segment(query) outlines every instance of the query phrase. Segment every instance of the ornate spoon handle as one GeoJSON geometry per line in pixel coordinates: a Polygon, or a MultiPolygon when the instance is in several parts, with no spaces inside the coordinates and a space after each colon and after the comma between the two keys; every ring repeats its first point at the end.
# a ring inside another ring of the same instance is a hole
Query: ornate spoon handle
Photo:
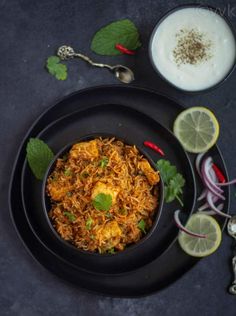
{"type": "Polygon", "coordinates": [[[77,53],[75,52],[73,48],[69,46],[63,45],[58,49],[57,54],[62,60],[78,57],[76,58],[80,58],[92,65],[98,67],[104,68],[104,67],[109,69],[111,70],[114,68],[111,66],[106,64],[93,62],[89,57],[84,55],[85,54],[77,53]]]}
{"type": "Polygon", "coordinates": [[[236,295],[236,257],[235,255],[232,259],[232,264],[234,276],[234,282],[233,280],[231,287],[230,285],[229,291],[231,294],[236,295]]]}

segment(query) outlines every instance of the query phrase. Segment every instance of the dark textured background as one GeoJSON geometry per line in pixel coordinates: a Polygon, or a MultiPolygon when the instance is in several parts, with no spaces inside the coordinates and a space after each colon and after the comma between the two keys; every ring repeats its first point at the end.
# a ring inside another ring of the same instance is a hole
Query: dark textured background
{"type": "MultiPolygon", "coordinates": [[[[117,83],[107,71],[90,68],[81,61],[69,63],[69,76],[66,82],[57,81],[44,70],[45,59],[54,53],[55,49],[62,44],[67,43],[101,61],[126,64],[134,69],[136,77],[136,85],[149,87],[173,96],[186,106],[208,105],[216,112],[221,124],[221,137],[219,143],[224,155],[231,177],[236,175],[235,153],[236,113],[235,72],[224,85],[211,93],[195,96],[188,96],[171,88],[156,75],[148,60],[147,47],[150,34],[157,21],[164,12],[183,2],[180,1],[152,0],[57,0],[53,1],[13,0],[0,0],[0,133],[1,162],[0,168],[0,315],[18,315],[23,316],[46,315],[103,315],[107,316],[134,315],[150,316],[155,315],[196,315],[207,316],[236,315],[236,298],[227,294],[227,287],[231,280],[230,259],[232,241],[224,232],[222,246],[215,254],[203,260],[192,270],[176,283],[161,292],[149,297],[137,299],[113,299],[89,294],[65,284],[33,261],[22,245],[15,232],[10,220],[7,202],[7,194],[10,174],[17,149],[25,133],[37,116],[58,98],[82,88],[110,83],[117,83]],[[128,18],[133,20],[141,32],[143,46],[135,57],[128,56],[105,58],[92,54],[89,48],[92,35],[101,26],[117,19],[128,18]]],[[[217,6],[226,12],[236,28],[236,1],[221,1],[202,1],[202,2],[217,6]]],[[[236,203],[235,189],[232,189],[232,212],[236,213],[236,203]]]]}

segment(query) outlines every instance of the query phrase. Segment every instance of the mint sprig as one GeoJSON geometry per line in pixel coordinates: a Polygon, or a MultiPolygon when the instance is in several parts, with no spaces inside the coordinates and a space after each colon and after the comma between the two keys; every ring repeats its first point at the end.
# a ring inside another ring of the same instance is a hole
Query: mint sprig
{"type": "Polygon", "coordinates": [[[45,143],[41,140],[37,138],[30,138],[26,148],[27,155],[26,156],[30,167],[33,173],[37,179],[42,180],[48,167],[54,156],[53,152],[52,151],[46,143],[45,143]]]}
{"type": "Polygon", "coordinates": [[[140,37],[139,33],[136,27],[133,22],[128,19],[123,20],[115,21],[101,28],[94,36],[92,40],[91,46],[91,50],[98,54],[111,56],[123,54],[115,48],[115,45],[119,43],[129,50],[135,50],[141,46],[140,37]]]}

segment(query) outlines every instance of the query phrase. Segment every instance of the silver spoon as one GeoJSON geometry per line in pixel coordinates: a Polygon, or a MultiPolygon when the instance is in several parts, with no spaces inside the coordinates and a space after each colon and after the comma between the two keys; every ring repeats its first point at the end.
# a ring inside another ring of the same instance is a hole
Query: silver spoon
{"type": "MultiPolygon", "coordinates": [[[[229,292],[234,295],[236,295],[236,250],[232,259],[232,263],[234,276],[234,279],[229,289],[229,292]]],[[[228,222],[227,228],[228,232],[229,235],[235,239],[236,239],[236,216],[233,216],[228,222]]]]}
{"type": "Polygon", "coordinates": [[[99,67],[102,68],[106,68],[110,70],[114,75],[115,73],[116,78],[122,82],[127,84],[132,82],[134,79],[134,75],[131,69],[122,65],[117,65],[111,66],[111,65],[93,62],[90,58],[80,53],[76,53],[73,48],[69,46],[64,45],[60,47],[59,46],[57,53],[58,57],[60,57],[60,59],[64,60],[76,57],[80,58],[87,62],[93,66],[99,67]]]}

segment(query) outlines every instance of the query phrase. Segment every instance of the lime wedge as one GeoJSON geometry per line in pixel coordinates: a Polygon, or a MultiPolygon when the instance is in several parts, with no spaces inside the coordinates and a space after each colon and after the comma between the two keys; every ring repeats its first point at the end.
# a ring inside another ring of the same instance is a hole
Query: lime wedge
{"type": "Polygon", "coordinates": [[[200,153],[204,152],[208,150],[216,143],[219,136],[219,124],[215,116],[209,109],[202,107],[193,107],[180,113],[176,119],[174,123],[174,134],[179,140],[186,151],[194,153],[200,153]]]}
{"type": "Polygon", "coordinates": [[[200,213],[196,213],[190,217],[187,223],[186,228],[194,233],[206,235],[206,238],[193,237],[181,231],[178,236],[178,240],[181,247],[187,254],[196,257],[204,257],[209,255],[216,251],[220,244],[222,239],[222,234],[221,229],[219,225],[215,219],[211,216],[200,213]]]}

